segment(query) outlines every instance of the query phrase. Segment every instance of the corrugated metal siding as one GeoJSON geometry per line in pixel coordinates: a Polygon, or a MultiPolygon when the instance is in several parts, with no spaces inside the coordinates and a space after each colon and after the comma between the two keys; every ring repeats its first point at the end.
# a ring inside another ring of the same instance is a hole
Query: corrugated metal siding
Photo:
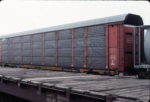
{"type": "Polygon", "coordinates": [[[66,39],[68,40],[58,40],[58,46],[60,49],[63,48],[71,48],[71,39],[66,39]]]}
{"type": "Polygon", "coordinates": [[[30,49],[26,49],[28,50],[23,50],[22,55],[24,57],[30,57],[31,51],[30,49]]]}
{"type": "Polygon", "coordinates": [[[87,49],[88,53],[87,51],[88,55],[88,56],[93,57],[105,57],[105,51],[103,47],[88,47],[87,49]]]}
{"type": "Polygon", "coordinates": [[[69,67],[70,67],[71,63],[71,34],[70,30],[65,30],[63,31],[59,31],[58,35],[59,33],[58,38],[58,66],[69,67]]]}
{"type": "Polygon", "coordinates": [[[28,54],[28,57],[24,56],[23,59],[23,64],[30,64],[30,58],[28,54]]]}
{"type": "Polygon", "coordinates": [[[88,37],[87,40],[87,46],[91,47],[95,47],[93,46],[97,47],[99,46],[100,47],[104,47],[105,45],[105,36],[98,36],[96,37],[88,37]]]}
{"type": "Polygon", "coordinates": [[[84,49],[79,47],[75,47],[77,48],[74,48],[74,55],[78,57],[83,57],[84,55],[84,49]]]}
{"type": "Polygon", "coordinates": [[[34,34],[33,37],[33,42],[40,42],[42,38],[42,34],[34,34]]]}
{"type": "Polygon", "coordinates": [[[75,55],[74,62],[74,66],[78,68],[79,68],[83,67],[84,63],[84,46],[83,42],[84,28],[77,28],[79,29],[75,29],[74,32],[74,57],[75,55]]]}
{"type": "Polygon", "coordinates": [[[8,40],[8,45],[7,43],[8,49],[7,48],[8,51],[8,63],[9,63],[13,64],[14,62],[13,47],[13,42],[12,38],[8,38],[10,39],[6,39],[8,40]]]}
{"type": "Polygon", "coordinates": [[[42,34],[34,34],[32,40],[33,41],[31,47],[32,45],[33,50],[32,48],[33,55],[32,56],[33,61],[33,65],[42,65],[42,34]]]}
{"type": "Polygon", "coordinates": [[[90,68],[104,69],[105,67],[105,57],[87,57],[87,67],[90,68]]]}
{"type": "Polygon", "coordinates": [[[8,57],[4,56],[2,56],[2,61],[3,63],[7,63],[8,61],[8,57]]]}
{"type": "Polygon", "coordinates": [[[47,49],[55,49],[56,47],[56,43],[55,38],[51,41],[45,41],[45,43],[44,48],[47,49]]]}
{"type": "Polygon", "coordinates": [[[55,57],[45,57],[45,65],[54,66],[55,66],[56,62],[56,61],[55,57]]]}
{"type": "Polygon", "coordinates": [[[15,37],[11,40],[13,40],[13,43],[19,43],[20,41],[20,37],[15,37]]]}
{"type": "Polygon", "coordinates": [[[8,61],[8,44],[7,46],[8,41],[9,40],[6,39],[2,40],[2,46],[1,44],[2,48],[2,62],[5,63],[3,62],[7,63],[8,61]]]}
{"type": "Polygon", "coordinates": [[[27,36],[23,36],[22,41],[22,42],[26,43],[30,43],[30,35],[25,35],[27,36]]]}
{"type": "Polygon", "coordinates": [[[14,63],[17,64],[21,64],[21,61],[22,57],[20,56],[15,56],[14,59],[14,63]]]}
{"type": "Polygon", "coordinates": [[[88,27],[87,38],[87,67],[90,68],[105,68],[105,36],[104,25],[98,25],[100,26],[96,26],[88,27]]]}
{"type": "Polygon", "coordinates": [[[59,55],[58,60],[58,66],[66,67],[70,67],[71,63],[71,58],[69,57],[60,57],[59,55]]]}
{"type": "Polygon", "coordinates": [[[19,41],[18,43],[14,43],[13,46],[14,50],[20,50],[21,48],[21,43],[19,41]]]}
{"type": "Polygon", "coordinates": [[[11,46],[9,46],[11,50],[10,53],[11,56],[8,57],[11,57],[12,60],[10,62],[14,64],[21,64],[22,63],[21,60],[22,62],[21,57],[22,57],[21,52],[21,41],[20,43],[21,39],[20,37],[17,37],[9,39],[11,40],[9,45],[11,46]]]}
{"type": "Polygon", "coordinates": [[[42,63],[42,57],[40,55],[37,57],[34,56],[33,59],[33,65],[42,65],[41,61],[42,63]]]}
{"type": "Polygon", "coordinates": [[[23,36],[22,39],[22,64],[31,64],[31,36],[23,36]]]}
{"type": "Polygon", "coordinates": [[[71,48],[60,48],[58,51],[58,55],[61,57],[71,57],[71,48]]]}
{"type": "Polygon", "coordinates": [[[23,42],[23,50],[31,49],[30,48],[30,44],[32,43],[28,42],[29,43],[23,42]]]}
{"type": "Polygon", "coordinates": [[[8,39],[4,39],[3,41],[2,39],[2,62],[4,63],[8,63],[9,61],[9,54],[10,50],[9,49],[9,44],[8,46],[9,42],[8,39]]]}
{"type": "Polygon", "coordinates": [[[58,35],[59,39],[60,40],[67,39],[71,39],[71,37],[70,30],[62,30],[64,31],[59,31],[59,37],[58,35]]]}
{"type": "MultiPolygon", "coordinates": [[[[66,67],[71,67],[72,59],[73,58],[74,67],[79,68],[83,68],[84,62],[84,49],[84,35],[85,29],[83,28],[75,28],[77,29],[73,29],[74,37],[74,39],[71,35],[71,30],[69,30],[57,31],[58,36],[58,40],[56,40],[56,32],[52,32],[44,33],[44,36],[42,35],[43,33],[39,34],[35,34],[31,36],[22,36],[22,40],[21,37],[12,38],[4,40],[2,47],[2,54],[3,62],[18,64],[27,64],[40,65],[57,66],[66,67]],[[73,47],[74,51],[73,52],[74,57],[70,57],[72,56],[72,47],[73,47]],[[58,54],[55,53],[58,51],[58,54]],[[44,61],[44,64],[41,63],[44,61]],[[74,47],[72,44],[73,42],[74,47]],[[74,43],[72,40],[73,39],[74,43]]],[[[87,68],[105,68],[105,38],[104,25],[97,25],[99,26],[86,27],[88,28],[87,35],[86,50],[87,48],[87,68]]]]}
{"type": "Polygon", "coordinates": [[[94,36],[98,37],[96,36],[104,36],[105,35],[104,32],[104,26],[98,25],[100,26],[94,26],[88,27],[87,37],[88,36],[89,37],[94,36]]]}
{"type": "Polygon", "coordinates": [[[82,68],[84,64],[84,58],[79,56],[75,56],[74,59],[74,64],[76,68],[82,68]]]}
{"type": "Polygon", "coordinates": [[[33,49],[33,57],[41,57],[42,55],[42,49],[33,49]]]}
{"type": "Polygon", "coordinates": [[[55,32],[47,32],[49,33],[45,33],[44,41],[45,39],[44,44],[44,64],[48,66],[55,66],[56,62],[56,42],[55,38],[56,40],[55,36],[55,32]]]}
{"type": "Polygon", "coordinates": [[[42,39],[38,39],[40,40],[38,42],[33,42],[33,49],[42,49],[42,42],[40,41],[42,39]]]}
{"type": "Polygon", "coordinates": [[[56,53],[56,49],[45,49],[45,53],[44,51],[45,57],[54,57],[55,59],[56,53]]]}
{"type": "Polygon", "coordinates": [[[49,33],[45,33],[45,39],[44,37],[45,41],[52,41],[50,40],[54,41],[55,37],[55,32],[47,32],[49,33]]]}
{"type": "MultiPolygon", "coordinates": [[[[83,38],[75,38],[74,46],[77,47],[83,47],[84,46],[83,42],[83,38]]],[[[76,34],[76,33],[75,32],[75,34],[76,34]]]]}
{"type": "Polygon", "coordinates": [[[22,54],[21,55],[21,50],[15,50],[13,51],[14,53],[13,52],[14,56],[21,56],[22,54]]]}

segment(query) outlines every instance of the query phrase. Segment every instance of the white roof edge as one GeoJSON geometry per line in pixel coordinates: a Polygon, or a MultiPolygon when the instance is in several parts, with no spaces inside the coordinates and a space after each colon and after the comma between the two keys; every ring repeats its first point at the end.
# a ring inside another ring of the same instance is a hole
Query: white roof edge
{"type": "Polygon", "coordinates": [[[128,27],[136,28],[149,29],[150,27],[150,25],[139,25],[141,26],[137,25],[139,26],[135,25],[130,25],[126,24],[123,26],[128,27]]]}

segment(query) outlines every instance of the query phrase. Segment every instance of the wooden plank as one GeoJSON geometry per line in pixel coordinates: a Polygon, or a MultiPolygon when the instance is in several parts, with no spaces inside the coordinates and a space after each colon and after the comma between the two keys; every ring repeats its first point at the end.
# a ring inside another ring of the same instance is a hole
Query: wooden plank
{"type": "Polygon", "coordinates": [[[17,79],[22,79],[22,81],[29,81],[35,84],[39,84],[41,83],[44,85],[50,86],[54,86],[60,88],[66,88],[72,87],[72,90],[74,90],[82,92],[87,92],[99,94],[104,94],[108,95],[111,94],[122,97],[127,97],[133,98],[137,98],[140,100],[144,100],[145,102],[149,100],[149,80],[141,80],[137,79],[134,77],[121,77],[117,76],[111,77],[113,76],[107,76],[93,75],[82,73],[61,72],[55,71],[42,70],[36,69],[30,69],[14,68],[4,67],[6,68],[0,67],[0,77],[6,76],[4,77],[8,78],[17,79]]]}

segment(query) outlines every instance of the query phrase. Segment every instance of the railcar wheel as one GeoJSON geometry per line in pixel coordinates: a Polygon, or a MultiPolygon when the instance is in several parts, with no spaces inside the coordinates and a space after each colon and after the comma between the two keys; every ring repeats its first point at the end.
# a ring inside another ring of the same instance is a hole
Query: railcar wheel
{"type": "Polygon", "coordinates": [[[145,72],[146,78],[146,79],[150,79],[150,72],[148,71],[145,72]]]}
{"type": "Polygon", "coordinates": [[[141,79],[145,79],[146,77],[145,72],[138,72],[138,78],[141,79]]]}

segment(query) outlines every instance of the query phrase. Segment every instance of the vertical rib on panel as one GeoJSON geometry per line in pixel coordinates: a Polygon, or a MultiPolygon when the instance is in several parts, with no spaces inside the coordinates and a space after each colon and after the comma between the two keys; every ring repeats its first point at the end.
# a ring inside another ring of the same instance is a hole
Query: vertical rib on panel
{"type": "Polygon", "coordinates": [[[59,32],[55,32],[55,36],[56,46],[56,66],[58,66],[58,36],[59,32]]]}
{"type": "Polygon", "coordinates": [[[42,37],[42,65],[46,64],[45,63],[45,55],[44,57],[45,53],[44,54],[45,50],[45,34],[43,32],[42,37]]]}
{"type": "Polygon", "coordinates": [[[11,48],[11,53],[9,59],[10,57],[9,61],[11,65],[12,64],[14,63],[14,52],[13,43],[13,39],[12,38],[8,39],[10,40],[9,44],[10,50],[11,48]]]}
{"type": "Polygon", "coordinates": [[[30,64],[33,64],[33,35],[30,35],[30,52],[31,50],[30,55],[30,64]]]}
{"type": "Polygon", "coordinates": [[[84,66],[86,69],[87,65],[87,30],[88,30],[85,26],[84,31],[84,66]]]}
{"type": "Polygon", "coordinates": [[[20,37],[21,49],[21,64],[23,64],[23,36],[20,37]]]}
{"type": "Polygon", "coordinates": [[[105,51],[106,55],[105,53],[106,57],[105,56],[106,60],[105,58],[106,62],[105,60],[106,63],[106,69],[109,69],[109,59],[108,55],[109,57],[108,50],[109,46],[108,41],[108,35],[109,29],[107,24],[105,25],[105,29],[106,33],[105,31],[106,36],[105,34],[106,38],[106,49],[105,47],[106,50],[105,51]]]}
{"type": "Polygon", "coordinates": [[[71,67],[74,67],[74,30],[72,28],[71,33],[71,67]]]}

